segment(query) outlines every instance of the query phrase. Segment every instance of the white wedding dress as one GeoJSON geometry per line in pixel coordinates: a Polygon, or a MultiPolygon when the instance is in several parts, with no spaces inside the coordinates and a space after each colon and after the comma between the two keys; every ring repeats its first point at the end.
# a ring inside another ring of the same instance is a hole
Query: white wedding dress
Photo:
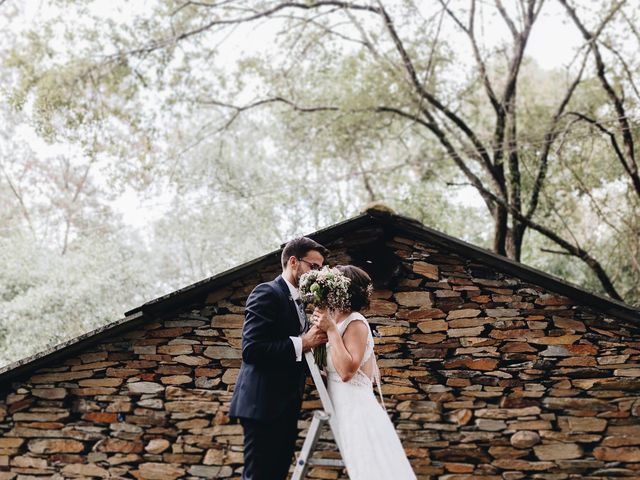
{"type": "MultiPolygon", "coordinates": [[[[373,354],[374,341],[366,318],[358,312],[353,312],[337,326],[341,336],[352,321],[363,321],[367,326],[368,334],[366,350],[359,369],[348,382],[343,382],[333,366],[331,359],[331,345],[327,343],[327,366],[328,392],[335,411],[339,431],[335,433],[350,480],[415,480],[416,478],[393,425],[384,408],[378,402],[374,393],[372,381],[362,369],[373,354]]],[[[375,356],[373,369],[376,373],[375,378],[379,378],[375,356]]]]}

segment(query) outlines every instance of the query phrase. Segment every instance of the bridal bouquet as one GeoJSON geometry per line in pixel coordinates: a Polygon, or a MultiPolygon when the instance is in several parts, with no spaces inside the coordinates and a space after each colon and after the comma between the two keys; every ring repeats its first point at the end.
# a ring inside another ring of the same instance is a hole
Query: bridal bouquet
{"type": "MultiPolygon", "coordinates": [[[[343,274],[338,269],[326,267],[320,270],[312,270],[302,275],[299,282],[299,286],[301,298],[304,302],[319,308],[331,310],[344,310],[349,308],[350,304],[350,298],[349,291],[350,279],[343,274]]],[[[314,348],[314,358],[320,369],[326,365],[326,346],[322,345],[314,348]]]]}

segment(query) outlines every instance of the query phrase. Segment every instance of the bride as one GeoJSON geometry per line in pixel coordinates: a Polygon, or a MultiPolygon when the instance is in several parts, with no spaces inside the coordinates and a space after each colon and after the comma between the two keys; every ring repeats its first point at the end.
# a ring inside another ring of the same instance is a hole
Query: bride
{"type": "Polygon", "coordinates": [[[373,352],[374,342],[368,323],[359,310],[368,306],[372,282],[368,274],[358,267],[349,265],[335,267],[349,279],[349,300],[350,308],[344,311],[329,310],[316,308],[312,316],[313,322],[328,334],[327,354],[327,389],[334,408],[339,427],[337,434],[342,456],[351,480],[412,480],[416,478],[392,423],[383,407],[378,402],[373,391],[373,378],[377,380],[381,400],[379,373],[373,352]]]}

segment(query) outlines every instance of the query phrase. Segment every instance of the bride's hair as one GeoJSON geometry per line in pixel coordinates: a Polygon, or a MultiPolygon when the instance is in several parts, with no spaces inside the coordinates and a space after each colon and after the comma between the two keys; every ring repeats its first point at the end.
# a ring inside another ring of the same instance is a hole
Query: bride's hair
{"type": "Polygon", "coordinates": [[[350,309],[353,311],[357,311],[369,306],[369,299],[372,289],[372,281],[369,275],[362,269],[353,265],[338,265],[336,268],[344,275],[351,280],[349,287],[350,305],[350,309]]]}

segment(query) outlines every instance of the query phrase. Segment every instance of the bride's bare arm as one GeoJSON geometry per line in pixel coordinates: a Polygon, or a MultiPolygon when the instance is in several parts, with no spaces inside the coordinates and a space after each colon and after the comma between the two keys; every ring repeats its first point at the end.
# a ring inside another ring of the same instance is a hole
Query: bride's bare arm
{"type": "Polygon", "coordinates": [[[346,382],[352,378],[358,369],[362,361],[366,348],[367,343],[368,329],[367,325],[360,321],[352,321],[347,327],[342,337],[335,325],[327,331],[329,341],[331,344],[330,354],[333,365],[343,381],[346,382]]]}

